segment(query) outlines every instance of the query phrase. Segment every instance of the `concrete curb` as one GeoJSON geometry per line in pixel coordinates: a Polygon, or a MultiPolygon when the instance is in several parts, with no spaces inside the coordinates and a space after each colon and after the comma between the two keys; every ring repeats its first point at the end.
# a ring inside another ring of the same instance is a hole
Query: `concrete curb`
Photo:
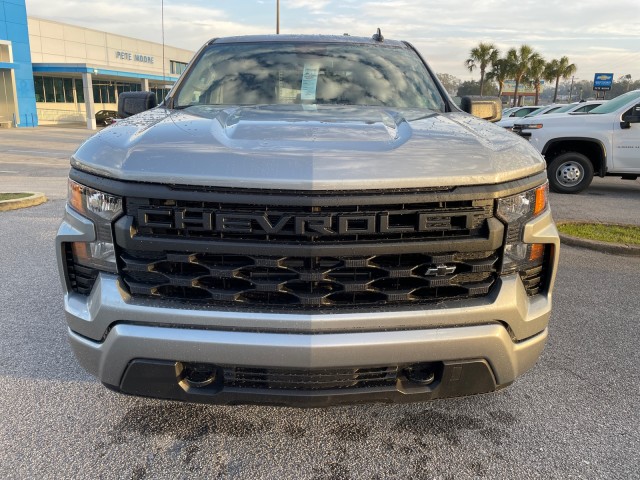
{"type": "Polygon", "coordinates": [[[39,205],[47,201],[47,199],[44,193],[36,192],[23,192],[26,193],[30,193],[31,195],[27,197],[17,199],[5,200],[0,201],[0,211],[6,211],[34,206],[39,205]]]}
{"type": "MultiPolygon", "coordinates": [[[[561,233],[559,235],[562,244],[594,250],[605,253],[624,256],[640,256],[640,246],[623,244],[617,244],[585,239],[561,233]]],[[[559,221],[557,225],[570,224],[582,224],[588,222],[581,222],[559,221]]]]}

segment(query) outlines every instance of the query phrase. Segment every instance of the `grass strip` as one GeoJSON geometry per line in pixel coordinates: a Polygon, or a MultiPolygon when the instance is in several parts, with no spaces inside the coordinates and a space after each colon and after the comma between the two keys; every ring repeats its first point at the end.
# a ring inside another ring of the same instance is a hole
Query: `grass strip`
{"type": "Polygon", "coordinates": [[[12,200],[24,198],[28,197],[32,195],[31,193],[0,193],[0,201],[7,200],[12,200]]]}
{"type": "Polygon", "coordinates": [[[561,233],[581,238],[610,243],[614,243],[632,245],[640,245],[640,226],[627,226],[585,223],[578,224],[567,224],[559,225],[558,228],[561,233]]]}

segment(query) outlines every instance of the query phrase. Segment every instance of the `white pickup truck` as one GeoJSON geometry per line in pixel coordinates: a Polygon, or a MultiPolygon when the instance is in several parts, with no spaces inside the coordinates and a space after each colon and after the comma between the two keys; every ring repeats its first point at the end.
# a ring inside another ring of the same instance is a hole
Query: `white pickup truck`
{"type": "Polygon", "coordinates": [[[542,117],[523,118],[515,123],[513,130],[527,139],[546,158],[549,183],[552,190],[561,193],[579,193],[590,185],[594,174],[601,176],[619,176],[625,179],[636,180],[640,174],[640,90],[634,90],[609,101],[593,110],[588,114],[552,114],[542,117]]]}

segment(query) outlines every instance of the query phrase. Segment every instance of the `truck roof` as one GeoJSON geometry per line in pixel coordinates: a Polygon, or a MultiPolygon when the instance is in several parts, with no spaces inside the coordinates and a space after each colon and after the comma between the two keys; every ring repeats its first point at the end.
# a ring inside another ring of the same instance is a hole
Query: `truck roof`
{"type": "Polygon", "coordinates": [[[208,44],[245,43],[280,42],[323,43],[341,43],[362,44],[381,45],[406,48],[406,44],[402,41],[385,39],[381,42],[377,41],[370,37],[360,37],[345,35],[333,35],[283,34],[271,34],[267,35],[250,35],[215,38],[209,41],[208,44]]]}

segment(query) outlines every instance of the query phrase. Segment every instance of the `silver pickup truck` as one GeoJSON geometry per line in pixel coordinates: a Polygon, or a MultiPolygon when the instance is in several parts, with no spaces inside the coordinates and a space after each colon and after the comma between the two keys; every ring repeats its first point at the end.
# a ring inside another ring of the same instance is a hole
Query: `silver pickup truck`
{"type": "Polygon", "coordinates": [[[86,141],[71,158],[68,201],[56,243],[70,342],[81,365],[110,388],[123,393],[187,401],[228,404],[245,403],[310,406],[373,401],[405,402],[489,392],[505,387],[534,365],[545,344],[559,249],[558,235],[549,210],[544,159],[523,139],[465,111],[493,120],[500,119],[499,105],[476,98],[463,98],[463,111],[454,104],[418,52],[407,42],[345,36],[275,36],[216,38],[203,47],[159,107],[146,93],[120,95],[120,117],[154,107],[118,122],[86,141]]]}

